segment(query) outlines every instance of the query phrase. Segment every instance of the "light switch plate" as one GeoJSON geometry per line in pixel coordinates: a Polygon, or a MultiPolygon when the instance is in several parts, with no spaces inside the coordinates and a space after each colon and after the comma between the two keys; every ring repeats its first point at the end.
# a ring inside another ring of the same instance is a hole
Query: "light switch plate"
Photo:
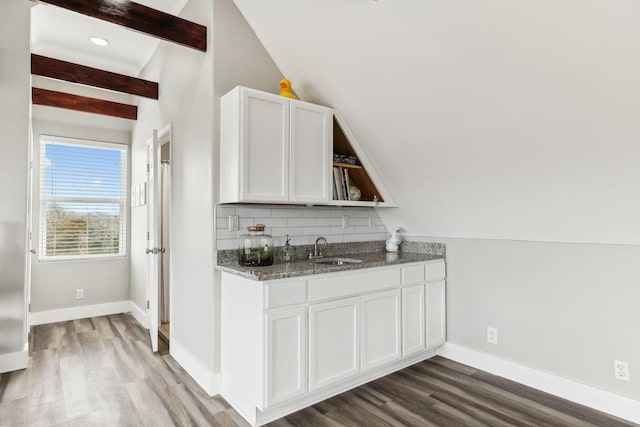
{"type": "Polygon", "coordinates": [[[239,228],[239,216],[237,215],[229,215],[228,218],[228,225],[229,231],[237,231],[239,228]]]}

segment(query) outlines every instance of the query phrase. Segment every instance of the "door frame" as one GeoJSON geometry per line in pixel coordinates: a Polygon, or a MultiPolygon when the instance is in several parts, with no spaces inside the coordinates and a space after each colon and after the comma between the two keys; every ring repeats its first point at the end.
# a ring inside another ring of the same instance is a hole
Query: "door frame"
{"type": "MultiPolygon", "coordinates": [[[[152,171],[159,171],[161,158],[161,148],[164,144],[169,143],[169,157],[171,162],[173,159],[173,136],[172,123],[170,123],[159,130],[154,129],[154,136],[150,143],[155,145],[153,151],[154,155],[152,171]]],[[[153,325],[151,319],[151,304],[152,286],[156,286],[156,294],[158,297],[156,301],[156,312],[159,320],[159,301],[160,283],[159,279],[155,284],[151,284],[150,273],[151,266],[149,258],[147,261],[147,278],[146,289],[147,293],[146,298],[149,304],[149,308],[147,309],[149,334],[152,338],[152,350],[156,351],[153,347],[155,336],[155,342],[157,347],[157,340],[159,321],[157,322],[156,329],[152,331],[153,325]]],[[[174,186],[173,173],[173,167],[170,171],[171,192],[169,195],[169,240],[172,245],[173,242],[173,190],[174,186]]],[[[169,276],[170,288],[169,292],[170,306],[170,319],[174,317],[172,301],[174,297],[173,275],[174,271],[172,251],[170,250],[168,255],[169,261],[169,276]]],[[[147,201],[151,200],[150,197],[152,190],[156,195],[160,193],[155,189],[159,184],[156,178],[154,181],[154,188],[148,185],[147,192],[147,201]]],[[[149,233],[157,232],[151,228],[149,219],[151,206],[147,202],[147,209],[146,228],[149,233]]],[[[172,336],[173,332],[173,326],[171,321],[169,335],[172,336]]],[[[157,245],[157,240],[158,236],[154,236],[153,240],[157,245]]],[[[154,197],[154,203],[158,203],[158,198],[154,197]]],[[[147,248],[151,240],[147,239],[147,248]]],[[[160,177],[158,172],[155,177],[160,177]]],[[[158,269],[160,264],[157,264],[158,269]]]]}

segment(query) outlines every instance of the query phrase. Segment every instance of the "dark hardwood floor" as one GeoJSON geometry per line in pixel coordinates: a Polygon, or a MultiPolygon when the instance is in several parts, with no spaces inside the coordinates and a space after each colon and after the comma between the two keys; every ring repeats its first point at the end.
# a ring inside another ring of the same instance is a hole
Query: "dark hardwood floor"
{"type": "MultiPolygon", "coordinates": [[[[0,426],[217,426],[241,427],[248,426],[221,397],[209,397],[173,359],[164,346],[158,354],[151,353],[148,333],[129,315],[113,315],[33,327],[31,332],[29,369],[0,375],[0,426]]],[[[440,357],[436,357],[319,403],[271,423],[272,427],[313,426],[592,426],[611,427],[636,425],[440,357]]]]}

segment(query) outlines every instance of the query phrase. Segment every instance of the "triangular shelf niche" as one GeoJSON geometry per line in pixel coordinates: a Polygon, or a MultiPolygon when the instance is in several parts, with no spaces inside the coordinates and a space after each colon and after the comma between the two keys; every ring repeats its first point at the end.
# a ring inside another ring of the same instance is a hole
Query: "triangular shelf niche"
{"type": "Polygon", "coordinates": [[[360,145],[351,131],[349,130],[343,117],[339,111],[334,110],[333,119],[333,153],[350,157],[354,157],[358,159],[356,165],[334,162],[333,164],[334,168],[343,168],[347,170],[350,184],[355,186],[361,191],[361,197],[359,201],[345,200],[337,200],[334,192],[333,200],[329,201],[331,205],[346,206],[363,206],[396,207],[395,201],[392,197],[382,179],[360,145]]]}

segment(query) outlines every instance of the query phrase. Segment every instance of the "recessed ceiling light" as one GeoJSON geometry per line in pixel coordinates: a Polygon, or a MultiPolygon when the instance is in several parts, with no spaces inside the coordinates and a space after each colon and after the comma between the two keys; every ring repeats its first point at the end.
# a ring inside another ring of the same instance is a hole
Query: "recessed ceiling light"
{"type": "Polygon", "coordinates": [[[95,44],[99,46],[106,46],[110,44],[108,40],[100,37],[97,37],[93,36],[95,37],[90,37],[90,41],[95,44]]]}

